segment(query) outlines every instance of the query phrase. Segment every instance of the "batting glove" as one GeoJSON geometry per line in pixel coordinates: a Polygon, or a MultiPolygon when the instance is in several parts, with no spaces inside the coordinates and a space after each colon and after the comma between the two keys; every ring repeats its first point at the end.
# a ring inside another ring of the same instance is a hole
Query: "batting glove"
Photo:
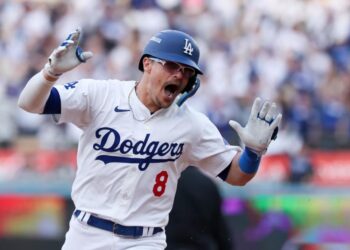
{"type": "Polygon", "coordinates": [[[260,98],[256,98],[253,105],[248,121],[245,127],[242,127],[238,122],[231,120],[229,121],[229,125],[237,132],[240,138],[245,145],[258,155],[262,155],[266,152],[269,145],[272,139],[276,139],[279,125],[282,118],[282,114],[278,112],[276,104],[265,101],[262,106],[262,101],[260,98]]]}
{"type": "Polygon", "coordinates": [[[66,72],[71,70],[80,64],[85,62],[93,56],[93,53],[89,51],[85,52],[78,46],[81,33],[81,29],[77,28],[74,32],[72,32],[62,44],[53,51],[48,60],[44,68],[44,75],[46,79],[50,81],[54,81],[58,79],[60,75],[66,72]]]}

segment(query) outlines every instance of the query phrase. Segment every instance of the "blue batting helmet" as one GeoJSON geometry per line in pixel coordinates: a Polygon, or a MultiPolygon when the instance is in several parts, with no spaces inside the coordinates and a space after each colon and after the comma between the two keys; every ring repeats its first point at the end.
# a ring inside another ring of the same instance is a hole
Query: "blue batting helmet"
{"type": "Polygon", "coordinates": [[[197,74],[203,74],[198,64],[200,53],[197,44],[191,36],[183,32],[175,30],[163,30],[152,37],[145,47],[143,53],[139,62],[139,70],[143,71],[143,58],[147,56],[151,56],[168,61],[180,63],[191,67],[196,70],[197,74]]]}
{"type": "Polygon", "coordinates": [[[180,63],[194,68],[196,72],[195,76],[190,78],[187,85],[182,94],[177,102],[178,106],[181,106],[187,99],[195,94],[198,89],[200,85],[200,81],[197,75],[199,74],[203,74],[198,64],[200,54],[199,49],[197,44],[191,36],[183,32],[175,30],[163,30],[152,37],[145,47],[143,53],[139,62],[139,70],[144,71],[143,66],[143,57],[150,56],[169,61],[180,63]]]}

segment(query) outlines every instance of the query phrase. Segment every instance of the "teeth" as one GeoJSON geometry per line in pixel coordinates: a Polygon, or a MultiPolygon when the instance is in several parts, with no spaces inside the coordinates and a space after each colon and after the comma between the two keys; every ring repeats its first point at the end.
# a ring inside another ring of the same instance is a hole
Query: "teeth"
{"type": "Polygon", "coordinates": [[[169,90],[165,90],[165,92],[168,97],[172,97],[173,93],[170,91],[169,90]]]}

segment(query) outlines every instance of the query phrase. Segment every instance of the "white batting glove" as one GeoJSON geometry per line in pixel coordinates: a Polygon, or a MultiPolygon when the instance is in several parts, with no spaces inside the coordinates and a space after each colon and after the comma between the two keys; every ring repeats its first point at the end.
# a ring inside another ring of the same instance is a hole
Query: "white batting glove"
{"type": "Polygon", "coordinates": [[[81,28],[77,28],[74,32],[72,32],[62,44],[53,51],[48,60],[44,68],[44,76],[50,81],[54,81],[58,79],[60,75],[66,72],[71,70],[80,64],[85,62],[93,56],[93,53],[89,51],[85,52],[78,45],[81,32],[81,28]]]}
{"type": "Polygon", "coordinates": [[[262,106],[262,101],[260,98],[256,98],[253,104],[251,112],[247,123],[245,127],[242,127],[238,122],[231,120],[229,121],[229,125],[237,132],[240,138],[245,145],[260,156],[266,153],[268,147],[272,139],[275,139],[277,135],[279,123],[281,122],[282,114],[278,112],[276,104],[265,101],[262,106]]]}

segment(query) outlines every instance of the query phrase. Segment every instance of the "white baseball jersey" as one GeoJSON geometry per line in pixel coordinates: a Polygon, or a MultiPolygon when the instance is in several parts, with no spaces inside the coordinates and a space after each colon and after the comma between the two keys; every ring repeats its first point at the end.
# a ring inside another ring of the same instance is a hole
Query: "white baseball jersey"
{"type": "Polygon", "coordinates": [[[61,100],[61,113],[58,122],[70,122],[81,128],[83,132],[79,142],[77,160],[77,171],[72,190],[72,198],[77,209],[86,211],[114,221],[123,225],[130,226],[164,227],[168,221],[168,215],[172,207],[176,190],[178,178],[183,170],[190,165],[199,167],[212,175],[216,176],[229,165],[236,153],[235,149],[229,145],[225,145],[224,140],[215,126],[202,114],[191,109],[185,104],[179,108],[174,102],[169,108],[160,110],[152,114],[148,110],[138,98],[135,91],[135,81],[102,80],[93,80],[89,79],[57,86],[61,100]]]}

